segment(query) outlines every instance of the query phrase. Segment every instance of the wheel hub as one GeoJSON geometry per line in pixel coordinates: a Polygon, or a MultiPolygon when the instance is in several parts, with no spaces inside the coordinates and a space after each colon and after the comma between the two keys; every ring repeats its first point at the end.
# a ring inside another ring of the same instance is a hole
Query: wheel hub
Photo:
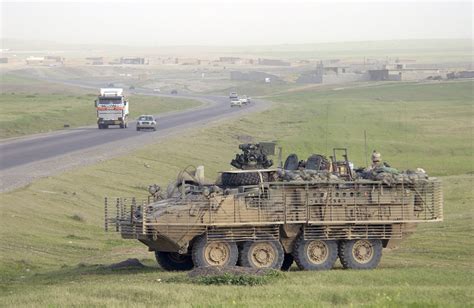
{"type": "Polygon", "coordinates": [[[205,255],[207,263],[211,265],[225,265],[227,262],[229,258],[230,254],[230,250],[227,244],[218,242],[216,243],[209,243],[206,248],[205,255]]]}
{"type": "Polygon", "coordinates": [[[183,263],[187,261],[186,256],[178,253],[174,253],[174,252],[169,254],[169,258],[173,261],[177,263],[183,263]]]}
{"type": "Polygon", "coordinates": [[[359,263],[363,263],[364,264],[370,262],[373,257],[374,253],[374,249],[372,245],[369,241],[365,240],[359,240],[355,242],[352,250],[353,256],[359,263]]]}
{"type": "Polygon", "coordinates": [[[308,258],[312,263],[316,264],[320,264],[326,261],[329,255],[329,250],[327,246],[327,244],[322,241],[312,241],[307,244],[307,254],[308,258]]]}
{"type": "Polygon", "coordinates": [[[253,248],[252,251],[251,256],[252,254],[252,260],[256,267],[262,268],[269,267],[272,265],[276,257],[276,253],[272,245],[268,243],[256,243],[253,248]]]}

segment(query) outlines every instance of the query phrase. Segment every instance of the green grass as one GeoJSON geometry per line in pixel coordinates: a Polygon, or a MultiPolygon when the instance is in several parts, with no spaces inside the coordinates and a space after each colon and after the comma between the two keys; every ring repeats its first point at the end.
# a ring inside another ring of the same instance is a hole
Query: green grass
{"type": "Polygon", "coordinates": [[[396,307],[401,306],[473,306],[473,214],[472,99],[472,82],[425,84],[388,84],[352,89],[297,92],[274,97],[275,104],[271,110],[184,134],[156,145],[149,146],[132,154],[36,181],[27,187],[1,195],[0,214],[0,306],[64,306],[68,305],[99,306],[208,306],[340,306],[359,305],[396,307]],[[241,138],[250,135],[259,140],[277,139],[285,148],[285,154],[296,151],[303,159],[312,153],[329,153],[331,146],[349,146],[351,159],[358,165],[364,165],[363,130],[368,132],[370,149],[375,148],[398,169],[423,167],[432,175],[442,176],[444,184],[445,206],[445,222],[420,224],[416,233],[403,242],[399,249],[385,251],[379,268],[369,271],[343,271],[338,263],[335,270],[324,272],[302,272],[294,270],[263,286],[213,286],[194,284],[186,280],[184,273],[168,273],[156,268],[152,253],[147,252],[146,247],[136,241],[122,240],[114,233],[103,233],[103,196],[137,196],[146,198],[146,185],[153,183],[164,184],[175,177],[179,170],[190,164],[205,164],[207,177],[213,178],[218,170],[227,168],[241,138]],[[107,264],[133,257],[141,259],[148,267],[141,270],[105,271],[94,264],[107,264]]]}
{"type": "MultiPolygon", "coordinates": [[[[96,94],[83,94],[36,93],[30,94],[10,92],[11,93],[0,93],[0,105],[2,109],[0,116],[0,138],[4,138],[13,137],[36,133],[46,132],[63,129],[65,124],[71,127],[76,127],[95,124],[97,119],[94,104],[96,94]]],[[[198,106],[200,103],[192,100],[133,95],[129,97],[130,105],[130,114],[133,119],[141,114],[156,114],[165,112],[181,110],[198,106]]]]}

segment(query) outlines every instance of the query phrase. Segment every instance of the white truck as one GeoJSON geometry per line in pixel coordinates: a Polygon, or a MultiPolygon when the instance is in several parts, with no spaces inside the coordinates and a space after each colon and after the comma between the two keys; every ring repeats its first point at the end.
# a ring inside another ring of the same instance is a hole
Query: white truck
{"type": "Polygon", "coordinates": [[[99,129],[103,129],[108,128],[109,125],[118,125],[122,128],[127,128],[128,124],[129,112],[129,104],[123,94],[123,89],[119,88],[101,88],[100,93],[95,103],[96,108],[97,112],[97,123],[99,129]]]}

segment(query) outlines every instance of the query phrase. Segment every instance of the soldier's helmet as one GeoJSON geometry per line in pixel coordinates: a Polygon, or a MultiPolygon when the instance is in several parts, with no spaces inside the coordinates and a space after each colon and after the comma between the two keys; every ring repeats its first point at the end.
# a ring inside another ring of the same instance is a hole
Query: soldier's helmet
{"type": "Polygon", "coordinates": [[[372,154],[372,162],[381,162],[381,154],[374,150],[372,154]]]}

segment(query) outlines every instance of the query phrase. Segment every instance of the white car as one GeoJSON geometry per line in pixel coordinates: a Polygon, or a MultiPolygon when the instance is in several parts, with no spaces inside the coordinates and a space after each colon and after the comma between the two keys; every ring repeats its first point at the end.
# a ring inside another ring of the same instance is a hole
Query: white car
{"type": "Polygon", "coordinates": [[[156,126],[157,124],[155,119],[153,115],[142,115],[137,119],[136,130],[139,131],[143,129],[151,129],[154,131],[156,131],[156,126]]]}
{"type": "Polygon", "coordinates": [[[232,99],[231,99],[230,103],[230,107],[242,107],[242,103],[240,99],[236,98],[232,99]]]}
{"type": "Polygon", "coordinates": [[[250,102],[250,98],[245,95],[241,97],[240,100],[242,103],[243,104],[249,104],[250,102]]]}

